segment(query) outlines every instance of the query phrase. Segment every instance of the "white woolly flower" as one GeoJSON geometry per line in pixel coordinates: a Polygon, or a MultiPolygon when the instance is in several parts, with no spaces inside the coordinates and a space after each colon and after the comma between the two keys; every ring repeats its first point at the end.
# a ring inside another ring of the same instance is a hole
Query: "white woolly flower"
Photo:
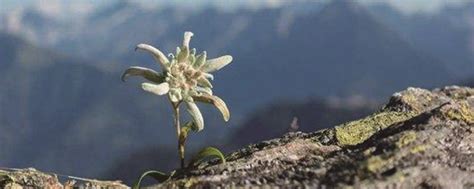
{"type": "Polygon", "coordinates": [[[204,122],[200,111],[194,102],[197,101],[212,104],[218,108],[222,114],[225,121],[229,121],[230,115],[229,111],[223,100],[218,97],[213,95],[212,89],[213,87],[210,81],[214,78],[211,73],[220,69],[229,64],[232,60],[232,56],[227,55],[212,59],[207,60],[207,53],[205,51],[198,55],[195,54],[197,50],[188,48],[193,32],[184,32],[183,46],[177,48],[175,55],[170,54],[170,61],[159,49],[147,44],[141,44],[137,45],[136,50],[143,50],[148,52],[152,55],[156,62],[160,63],[163,72],[157,72],[151,69],[134,66],[127,69],[122,75],[123,82],[128,76],[141,76],[151,82],[142,84],[142,89],[148,92],[158,95],[163,95],[167,94],[172,102],[178,104],[184,101],[188,111],[193,119],[195,128],[199,131],[204,128],[204,122]]]}

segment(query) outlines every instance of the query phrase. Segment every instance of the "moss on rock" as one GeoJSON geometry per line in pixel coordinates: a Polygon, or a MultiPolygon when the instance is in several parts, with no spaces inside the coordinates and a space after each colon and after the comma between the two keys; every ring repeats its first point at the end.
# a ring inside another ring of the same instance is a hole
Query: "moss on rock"
{"type": "MultiPolygon", "coordinates": [[[[279,138],[250,145],[228,155],[226,164],[222,165],[217,161],[207,161],[196,168],[177,171],[169,181],[148,188],[277,188],[281,187],[294,188],[463,188],[472,188],[474,182],[473,157],[474,89],[453,86],[431,91],[415,88],[411,88],[393,95],[388,104],[378,112],[365,118],[336,126],[336,128],[317,131],[312,133],[290,132],[279,138]]],[[[56,176],[38,173],[34,170],[29,169],[16,171],[0,171],[0,187],[36,186],[40,188],[50,186],[58,181],[56,176]]],[[[111,186],[114,182],[89,180],[88,186],[111,186]]],[[[118,188],[114,185],[110,188],[118,188]]]]}
{"type": "Polygon", "coordinates": [[[396,144],[398,148],[402,148],[407,145],[415,141],[416,139],[416,132],[412,131],[407,131],[409,132],[404,133],[397,142],[396,144]]]}
{"type": "Polygon", "coordinates": [[[367,170],[373,173],[377,173],[381,170],[387,165],[390,163],[390,159],[386,160],[384,159],[380,156],[373,156],[368,159],[367,158],[366,164],[367,170]]]}
{"type": "Polygon", "coordinates": [[[75,188],[104,188],[125,189],[130,188],[119,181],[101,181],[93,179],[88,179],[70,176],[62,175],[62,177],[66,177],[68,181],[64,183],[60,182],[56,174],[45,173],[32,168],[25,169],[14,169],[0,170],[0,188],[13,189],[45,188],[52,189],[75,188]]]}
{"type": "Polygon", "coordinates": [[[387,105],[378,112],[365,118],[336,126],[336,128],[323,130],[312,133],[289,133],[280,138],[251,145],[231,154],[225,167],[211,163],[199,169],[181,173],[167,182],[156,186],[156,188],[175,188],[184,187],[186,183],[195,188],[229,187],[244,188],[261,187],[318,188],[419,188],[426,187],[457,188],[470,187],[474,181],[472,143],[472,136],[474,94],[470,88],[448,87],[431,91],[413,88],[394,94],[387,105]]]}
{"type": "Polygon", "coordinates": [[[457,104],[459,104],[459,107],[457,108],[451,108],[447,111],[446,111],[445,115],[448,119],[462,121],[466,122],[468,124],[474,124],[474,111],[469,105],[467,101],[461,101],[457,104]]]}
{"type": "Polygon", "coordinates": [[[380,112],[362,119],[354,121],[344,124],[335,127],[336,133],[336,138],[339,145],[343,146],[360,144],[370,137],[375,133],[391,125],[396,123],[405,121],[417,115],[414,111],[406,112],[388,111],[386,112],[380,112]]]}

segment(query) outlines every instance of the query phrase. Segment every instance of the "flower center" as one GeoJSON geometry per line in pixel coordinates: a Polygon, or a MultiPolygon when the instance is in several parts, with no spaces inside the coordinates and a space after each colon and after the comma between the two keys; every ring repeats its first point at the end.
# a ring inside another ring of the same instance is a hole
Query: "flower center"
{"type": "Polygon", "coordinates": [[[171,88],[178,88],[182,90],[183,92],[186,91],[192,90],[196,85],[197,87],[197,82],[198,78],[202,76],[202,75],[201,71],[195,69],[190,65],[184,62],[183,63],[179,63],[171,65],[170,71],[169,82],[171,88]]]}

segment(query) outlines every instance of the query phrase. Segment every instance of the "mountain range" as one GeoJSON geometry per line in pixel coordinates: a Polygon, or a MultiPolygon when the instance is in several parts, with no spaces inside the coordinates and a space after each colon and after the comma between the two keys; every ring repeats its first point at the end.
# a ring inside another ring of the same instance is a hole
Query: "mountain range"
{"type": "Polygon", "coordinates": [[[405,41],[409,42],[411,46],[415,47],[425,53],[445,63],[450,72],[458,76],[472,76],[474,72],[474,1],[461,6],[448,6],[440,10],[435,14],[420,14],[404,15],[385,4],[376,4],[372,7],[368,9],[371,13],[386,25],[401,35],[405,41]]]}
{"type": "MultiPolygon", "coordinates": [[[[0,100],[1,152],[0,164],[9,166],[26,167],[32,166],[46,170],[57,170],[64,173],[70,173],[86,166],[89,172],[97,172],[102,168],[93,164],[107,165],[108,161],[143,144],[156,142],[159,135],[156,131],[156,126],[167,125],[167,116],[156,117],[157,113],[163,114],[170,113],[163,102],[144,94],[130,86],[123,85],[116,73],[108,73],[87,64],[83,60],[73,58],[36,47],[10,35],[0,33],[0,50],[2,59],[1,70],[0,100]],[[140,138],[140,143],[135,142],[140,138]]],[[[163,132],[173,132],[172,127],[168,130],[163,126],[163,132]]]]}
{"type": "MultiPolygon", "coordinates": [[[[192,30],[195,34],[191,44],[200,51],[206,49],[210,57],[225,54],[233,54],[234,62],[217,74],[214,82],[215,92],[227,102],[232,114],[231,122],[225,127],[217,112],[210,107],[203,107],[207,125],[204,131],[192,136],[195,143],[190,144],[191,149],[206,145],[225,143],[234,132],[247,136],[238,145],[258,140],[247,133],[253,117],[263,124],[260,130],[265,130],[279,113],[270,112],[286,112],[300,102],[312,98],[358,98],[377,103],[384,97],[409,86],[430,88],[463,80],[465,75],[474,73],[470,68],[468,48],[454,45],[450,52],[459,49],[465,52],[451,62],[440,58],[437,52],[442,46],[427,48],[422,47],[437,45],[411,41],[420,31],[408,36],[405,29],[393,29],[398,21],[389,22],[382,14],[352,2],[336,1],[327,4],[315,3],[271,9],[243,10],[224,12],[210,8],[193,11],[184,11],[177,8],[163,8],[159,10],[145,10],[126,1],[120,2],[96,11],[84,20],[64,23],[29,9],[18,17],[3,17],[9,22],[2,22],[0,37],[0,151],[2,155],[0,164],[21,167],[33,166],[41,169],[77,175],[99,175],[108,167],[115,167],[115,160],[121,160],[129,154],[149,154],[139,152],[146,148],[157,148],[164,145],[174,145],[175,140],[170,117],[171,111],[164,99],[160,99],[140,91],[138,79],[125,84],[120,82],[120,72],[128,66],[139,65],[159,69],[147,54],[133,52],[134,45],[144,42],[154,45],[167,52],[171,51],[178,45],[184,31],[192,30]],[[269,103],[278,104],[267,114],[251,116],[252,112],[269,103]],[[10,28],[10,21],[16,19],[15,29],[10,28]]],[[[332,112],[357,116],[364,113],[365,108],[344,111],[322,108],[320,116],[332,112]]],[[[324,118],[312,118],[311,123],[319,127],[331,127],[336,121],[315,123],[324,118]]],[[[287,125],[292,117],[284,116],[280,124],[287,125]]],[[[272,137],[285,131],[279,129],[264,137],[272,137]]],[[[465,34],[460,39],[467,39],[470,35],[465,34]]],[[[313,108],[321,105],[308,103],[313,108]]],[[[446,32],[453,31],[448,24],[446,32]]],[[[473,31],[462,27],[463,32],[473,31]]],[[[443,41],[447,35],[441,35],[443,41]]]]}

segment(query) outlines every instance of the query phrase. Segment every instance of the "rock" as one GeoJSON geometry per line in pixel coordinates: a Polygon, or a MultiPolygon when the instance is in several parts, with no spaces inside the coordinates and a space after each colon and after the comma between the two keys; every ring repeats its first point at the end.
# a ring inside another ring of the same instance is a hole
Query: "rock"
{"type": "MultiPolygon", "coordinates": [[[[279,187],[292,188],[474,188],[474,88],[452,86],[431,91],[415,88],[411,88],[393,95],[385,106],[373,114],[364,118],[336,126],[332,128],[309,133],[295,132],[288,133],[279,138],[250,145],[228,155],[226,164],[221,164],[216,160],[204,162],[194,168],[177,171],[168,181],[146,188],[221,188],[250,187],[269,188],[279,187]]],[[[118,181],[102,181],[66,176],[69,181],[61,184],[56,175],[43,173],[33,169],[12,169],[8,170],[0,170],[0,187],[14,189],[29,188],[129,188],[118,181]]]]}
{"type": "Polygon", "coordinates": [[[310,133],[289,133],[280,138],[247,146],[229,155],[225,166],[215,161],[206,162],[191,170],[180,170],[167,182],[149,188],[166,188],[193,187],[197,188],[220,187],[264,187],[271,188],[276,186],[322,188],[343,188],[347,187],[366,188],[474,188],[474,89],[453,86],[431,91],[417,88],[411,88],[393,95],[387,104],[377,112],[362,119],[339,125],[333,128],[310,133]]]}
{"type": "Polygon", "coordinates": [[[105,188],[122,189],[126,189],[130,187],[124,185],[119,181],[101,181],[93,179],[89,179],[81,178],[70,176],[60,176],[66,178],[67,182],[61,183],[58,178],[58,175],[54,174],[44,173],[40,171],[36,170],[32,168],[26,169],[4,169],[0,170],[0,187],[7,189],[29,189],[36,188],[59,189],[63,189],[82,188],[86,189],[105,188]]]}

